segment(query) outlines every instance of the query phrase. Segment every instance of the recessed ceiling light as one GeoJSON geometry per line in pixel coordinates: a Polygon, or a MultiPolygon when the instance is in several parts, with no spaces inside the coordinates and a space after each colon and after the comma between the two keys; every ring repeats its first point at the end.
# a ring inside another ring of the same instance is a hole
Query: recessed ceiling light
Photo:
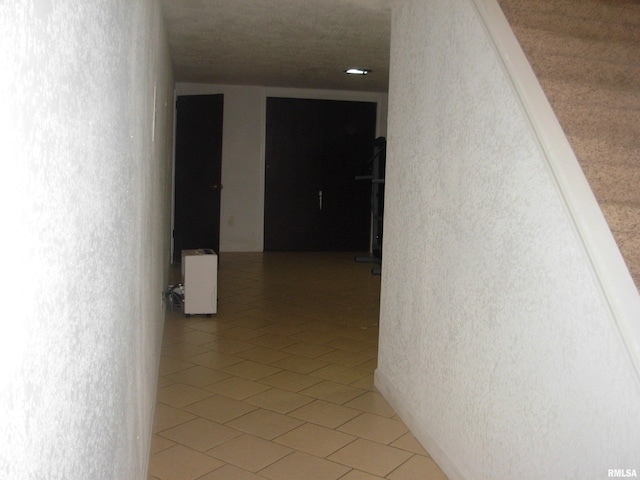
{"type": "Polygon", "coordinates": [[[347,70],[346,69],[345,73],[353,75],[365,75],[371,72],[371,70],[367,69],[355,68],[351,68],[347,70]]]}

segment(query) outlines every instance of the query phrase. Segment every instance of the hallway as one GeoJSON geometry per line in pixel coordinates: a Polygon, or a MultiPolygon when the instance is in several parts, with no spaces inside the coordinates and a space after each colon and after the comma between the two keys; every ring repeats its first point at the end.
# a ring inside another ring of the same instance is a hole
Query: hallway
{"type": "MultiPolygon", "coordinates": [[[[210,318],[202,316],[185,317],[181,311],[167,312],[165,325],[149,475],[149,480],[315,480],[409,480],[446,478],[373,386],[373,373],[376,368],[380,277],[369,274],[371,265],[355,263],[350,253],[223,253],[220,258],[218,300],[218,313],[210,318]]],[[[174,270],[173,284],[179,282],[179,270],[174,270]]]]}

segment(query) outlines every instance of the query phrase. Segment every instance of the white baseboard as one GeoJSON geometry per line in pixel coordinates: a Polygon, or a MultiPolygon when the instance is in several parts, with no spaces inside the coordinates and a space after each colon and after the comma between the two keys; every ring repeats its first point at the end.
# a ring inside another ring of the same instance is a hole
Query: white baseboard
{"type": "Polygon", "coordinates": [[[427,427],[412,415],[410,408],[405,404],[397,393],[398,391],[388,377],[377,368],[374,375],[374,384],[378,390],[392,407],[414,436],[440,468],[447,476],[449,480],[474,480],[474,477],[456,464],[455,459],[451,458],[446,452],[430,434],[427,427]]]}

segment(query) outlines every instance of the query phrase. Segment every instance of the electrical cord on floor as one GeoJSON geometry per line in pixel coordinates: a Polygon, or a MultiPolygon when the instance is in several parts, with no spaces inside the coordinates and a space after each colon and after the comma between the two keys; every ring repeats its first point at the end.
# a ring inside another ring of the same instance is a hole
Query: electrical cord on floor
{"type": "Polygon", "coordinates": [[[170,285],[163,293],[163,297],[166,303],[169,307],[171,311],[178,310],[182,310],[184,303],[184,284],[176,284],[174,285],[170,285]]]}

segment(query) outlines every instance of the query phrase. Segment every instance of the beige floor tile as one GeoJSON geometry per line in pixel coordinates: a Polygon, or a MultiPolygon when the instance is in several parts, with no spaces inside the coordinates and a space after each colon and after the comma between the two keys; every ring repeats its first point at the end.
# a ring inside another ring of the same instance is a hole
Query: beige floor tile
{"type": "Polygon", "coordinates": [[[395,415],[395,411],[393,409],[380,393],[376,392],[368,392],[346,403],[345,406],[347,406],[364,411],[391,418],[395,415]]]}
{"type": "Polygon", "coordinates": [[[244,341],[264,335],[264,333],[253,329],[244,327],[235,326],[223,331],[222,335],[227,338],[231,338],[244,341]]]}
{"type": "Polygon", "coordinates": [[[160,403],[157,403],[155,412],[153,432],[157,433],[195,418],[195,415],[174,407],[160,403]]]}
{"type": "Polygon", "coordinates": [[[238,319],[238,313],[246,313],[256,308],[255,303],[264,299],[264,293],[258,284],[252,283],[250,278],[247,277],[243,279],[239,279],[244,285],[235,284],[233,285],[229,284],[229,288],[224,290],[222,298],[219,297],[218,303],[224,306],[233,306],[232,312],[234,313],[233,320],[238,319]]]}
{"type": "Polygon", "coordinates": [[[282,351],[293,354],[311,358],[316,358],[322,355],[324,355],[334,350],[334,349],[323,345],[306,342],[299,342],[292,345],[283,348],[282,351]]]}
{"type": "Polygon", "coordinates": [[[159,374],[162,376],[188,368],[194,366],[194,362],[188,362],[168,356],[162,355],[160,361],[159,370],[159,374]]]}
{"type": "MultiPolygon", "coordinates": [[[[289,315],[285,311],[278,307],[278,302],[273,300],[265,300],[254,302],[254,309],[243,312],[243,315],[247,317],[252,317],[267,321],[273,324],[286,324],[287,322],[282,321],[283,316],[289,315]]],[[[304,320],[298,319],[299,320],[293,324],[299,324],[304,320]]]]}
{"type": "Polygon", "coordinates": [[[256,409],[257,407],[244,403],[240,401],[219,395],[216,395],[209,398],[184,407],[186,411],[219,423],[225,423],[231,420],[256,409]]]}
{"type": "Polygon", "coordinates": [[[170,447],[175,445],[175,442],[171,441],[159,435],[153,435],[152,438],[150,451],[152,455],[153,454],[170,447]]]}
{"type": "MultiPolygon", "coordinates": [[[[171,328],[176,324],[172,323],[165,326],[162,342],[162,347],[164,347],[180,341],[182,336],[195,330],[188,328],[171,328]]],[[[167,314],[165,318],[169,319],[171,315],[167,314]]]]}
{"type": "Polygon", "coordinates": [[[321,380],[312,376],[301,374],[285,370],[261,379],[259,382],[293,392],[297,392],[303,389],[307,388],[320,382],[321,380]]]}
{"type": "Polygon", "coordinates": [[[182,342],[178,342],[162,347],[162,354],[167,356],[184,360],[188,359],[190,357],[198,355],[204,353],[208,351],[207,349],[200,346],[188,343],[182,342]]]}
{"type": "Polygon", "coordinates": [[[407,432],[389,445],[424,456],[428,456],[427,452],[424,449],[411,432],[407,432]]]}
{"type": "Polygon", "coordinates": [[[265,334],[265,335],[251,339],[251,343],[256,345],[260,345],[268,348],[277,349],[281,349],[298,343],[297,341],[286,336],[275,334],[265,334]]]}
{"type": "Polygon", "coordinates": [[[165,387],[173,384],[176,383],[176,382],[166,377],[160,377],[158,380],[158,388],[163,388],[165,387]]]}
{"type": "Polygon", "coordinates": [[[315,479],[366,480],[402,480],[421,474],[431,460],[373,385],[377,356],[379,278],[371,278],[368,266],[359,266],[344,254],[229,254],[221,261],[219,276],[219,313],[212,318],[197,316],[186,318],[182,312],[167,312],[164,333],[158,399],[152,444],[154,467],[149,479],[189,478],[189,470],[204,452],[215,464],[198,476],[197,480],[315,479]],[[201,392],[211,397],[199,399],[201,392]],[[190,467],[181,470],[183,461],[190,467]]]}
{"type": "Polygon", "coordinates": [[[219,371],[197,365],[171,374],[166,376],[167,379],[177,382],[186,384],[201,388],[226,379],[231,377],[229,375],[219,371]]]}
{"type": "Polygon", "coordinates": [[[213,393],[192,386],[180,383],[176,383],[158,390],[157,395],[157,401],[179,408],[209,397],[213,396],[213,393]]]}
{"type": "Polygon", "coordinates": [[[352,470],[339,480],[384,480],[384,478],[354,469],[352,470]]]}
{"type": "Polygon", "coordinates": [[[216,317],[222,321],[232,323],[231,327],[235,326],[234,322],[238,319],[239,315],[243,315],[255,308],[253,305],[233,302],[224,298],[218,298],[218,311],[216,317]]]}
{"type": "MultiPolygon", "coordinates": [[[[261,331],[261,329],[270,326],[271,322],[265,319],[261,318],[257,318],[254,316],[243,316],[237,315],[233,322],[236,326],[241,327],[252,329],[257,331],[261,331]]],[[[255,299],[251,301],[257,301],[255,299]]]]}
{"type": "Polygon", "coordinates": [[[207,452],[207,454],[220,460],[254,473],[264,468],[291,453],[291,449],[264,439],[248,434],[244,434],[231,440],[207,452]]]}
{"type": "MultiPolygon", "coordinates": [[[[316,331],[325,332],[330,332],[339,337],[340,333],[338,326],[335,324],[337,323],[321,320],[315,319],[310,321],[306,324],[308,329],[316,331]]],[[[316,304],[310,305],[311,309],[315,312],[316,306],[318,302],[314,303],[316,304]]],[[[325,299],[320,300],[320,304],[328,301],[325,299]]]]}
{"type": "Polygon", "coordinates": [[[271,387],[254,381],[238,377],[232,377],[210,385],[206,387],[206,390],[218,394],[239,400],[243,400],[247,398],[270,389],[271,387]]]}
{"type": "Polygon", "coordinates": [[[198,331],[217,334],[229,329],[234,326],[228,323],[221,320],[201,320],[196,323],[192,324],[192,328],[198,331]]]}
{"type": "Polygon", "coordinates": [[[221,369],[223,372],[248,379],[253,380],[258,380],[281,371],[282,369],[247,360],[241,362],[221,369]]]}
{"type": "MultiPolygon", "coordinates": [[[[245,402],[254,405],[283,414],[286,414],[296,409],[313,401],[313,398],[295,393],[276,388],[272,388],[263,392],[246,399],[245,402]]],[[[266,389],[270,387],[265,385],[266,389]]]]}
{"type": "Polygon", "coordinates": [[[358,439],[328,457],[328,459],[378,476],[386,476],[411,457],[411,453],[364,439],[358,439]]]}
{"type": "Polygon", "coordinates": [[[225,297],[224,303],[245,305],[254,303],[263,299],[262,295],[257,295],[254,293],[248,291],[248,289],[242,289],[244,290],[239,290],[234,293],[229,295],[225,297]]]}
{"type": "Polygon", "coordinates": [[[386,477],[390,480],[416,480],[420,479],[431,480],[447,480],[447,478],[437,465],[431,458],[419,455],[415,455],[386,477]]]}
{"type": "Polygon", "coordinates": [[[348,467],[333,462],[300,452],[295,452],[260,471],[260,475],[273,480],[336,480],[341,477],[350,470],[348,467]]]}
{"type": "Polygon", "coordinates": [[[223,297],[222,299],[218,298],[218,311],[216,316],[219,318],[224,319],[228,318],[231,314],[245,313],[255,308],[254,306],[248,303],[240,303],[232,301],[232,299],[230,296],[228,299],[223,297]]]}
{"type": "MultiPolygon", "coordinates": [[[[377,320],[372,324],[365,326],[343,327],[336,330],[341,336],[368,343],[371,346],[368,348],[377,348],[378,340],[378,335],[379,329],[377,323],[378,312],[377,310],[373,313],[377,320]]],[[[371,299],[372,304],[377,302],[377,298],[371,299]]]]}
{"type": "Polygon", "coordinates": [[[361,388],[370,391],[376,391],[376,388],[374,384],[374,374],[372,371],[360,380],[351,383],[350,385],[354,387],[361,388]]]}
{"type": "Polygon", "coordinates": [[[272,364],[277,361],[292,356],[289,354],[278,350],[260,346],[257,346],[237,353],[238,356],[248,360],[266,364],[272,364]]]}
{"type": "Polygon", "coordinates": [[[254,435],[264,439],[271,440],[301,425],[303,421],[265,409],[259,409],[230,421],[226,425],[240,431],[254,435]]]}
{"type": "Polygon", "coordinates": [[[161,432],[161,436],[200,452],[204,452],[242,434],[238,431],[203,418],[197,418],[180,425],[161,432]]]}
{"type": "Polygon", "coordinates": [[[345,384],[350,384],[361,379],[367,375],[364,371],[338,365],[329,365],[311,373],[310,375],[319,378],[345,384]]]}
{"type": "Polygon", "coordinates": [[[197,480],[264,480],[264,477],[252,473],[232,465],[227,464],[200,478],[197,480]]]}
{"type": "Polygon", "coordinates": [[[271,366],[282,368],[286,370],[302,374],[307,374],[315,370],[317,370],[329,364],[329,362],[327,362],[311,358],[298,355],[289,355],[288,357],[272,363],[271,366]]]}
{"type": "Polygon", "coordinates": [[[347,367],[355,367],[371,360],[372,358],[370,353],[354,352],[350,352],[343,350],[336,350],[327,354],[320,356],[319,360],[347,367]]]}
{"type": "Polygon", "coordinates": [[[204,344],[203,347],[219,352],[235,355],[240,352],[251,349],[254,345],[248,342],[236,339],[217,335],[212,342],[204,344]]]}
{"type": "Polygon", "coordinates": [[[292,335],[292,338],[304,342],[308,342],[318,344],[327,344],[336,339],[339,335],[335,333],[335,331],[328,330],[326,331],[322,331],[311,329],[292,335]]]}
{"type": "MultiPolygon", "coordinates": [[[[301,322],[295,325],[289,324],[272,323],[265,327],[260,328],[260,330],[266,333],[275,334],[281,336],[287,337],[309,330],[309,322],[301,322]]],[[[298,343],[295,341],[291,343],[298,343]]]]}
{"type": "Polygon", "coordinates": [[[378,364],[377,358],[372,358],[362,363],[360,363],[355,365],[354,368],[361,369],[371,373],[375,372],[376,369],[378,364]]]}
{"type": "Polygon", "coordinates": [[[294,429],[275,439],[276,443],[282,444],[296,450],[305,452],[323,458],[328,456],[356,439],[356,437],[327,428],[309,423],[306,423],[294,429]]]}
{"type": "Polygon", "coordinates": [[[357,410],[345,407],[321,400],[317,400],[311,403],[291,412],[290,416],[316,424],[330,428],[336,428],[362,413],[357,410]]]}
{"type": "Polygon", "coordinates": [[[190,358],[189,361],[194,364],[213,369],[221,370],[225,367],[242,362],[245,360],[227,353],[215,351],[210,351],[203,354],[190,358]]]}
{"type": "Polygon", "coordinates": [[[360,341],[352,338],[341,336],[337,336],[336,338],[326,343],[327,346],[337,349],[353,353],[361,352],[370,348],[371,344],[368,342],[360,341]]]}
{"type": "Polygon", "coordinates": [[[378,352],[378,347],[377,342],[378,344],[378,338],[377,333],[376,333],[373,344],[367,349],[360,353],[370,354],[372,358],[376,358],[377,360],[378,352]]]}
{"type": "Polygon", "coordinates": [[[407,432],[406,426],[400,421],[366,412],[344,424],[338,428],[339,431],[385,444],[389,444],[400,437],[407,432]]]}
{"type": "Polygon", "coordinates": [[[365,393],[365,390],[349,386],[344,384],[327,381],[322,381],[314,385],[299,392],[301,394],[335,403],[339,404],[343,404],[365,393]]]}
{"type": "Polygon", "coordinates": [[[194,480],[211,471],[223,465],[221,461],[195,451],[181,445],[175,445],[152,456],[150,460],[149,473],[161,480],[194,480]]]}

